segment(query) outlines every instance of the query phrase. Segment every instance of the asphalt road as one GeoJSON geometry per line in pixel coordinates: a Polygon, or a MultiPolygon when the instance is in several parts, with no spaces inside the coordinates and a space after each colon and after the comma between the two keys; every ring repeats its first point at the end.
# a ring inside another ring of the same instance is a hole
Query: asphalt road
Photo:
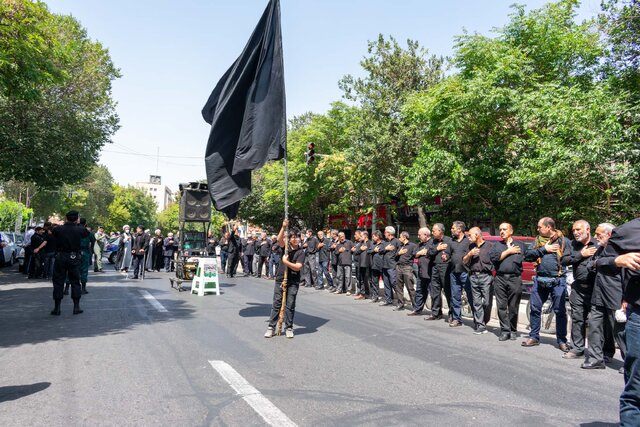
{"type": "Polygon", "coordinates": [[[62,317],[51,317],[51,283],[27,281],[4,268],[0,272],[0,426],[134,425],[139,426],[263,426],[270,420],[276,425],[350,426],[355,425],[393,426],[410,425],[614,425],[618,419],[618,398],[623,385],[619,358],[607,370],[587,371],[579,369],[580,360],[563,360],[551,337],[544,338],[540,347],[522,348],[519,341],[498,342],[496,332],[476,337],[469,326],[452,329],[443,322],[430,322],[363,301],[306,288],[299,290],[294,339],[263,337],[272,299],[273,281],[250,278],[222,279],[222,294],[200,297],[171,289],[166,273],[149,273],[144,281],[127,280],[116,272],[90,275],[89,294],[82,298],[83,315],[72,316],[70,299],[64,299],[62,317]]]}

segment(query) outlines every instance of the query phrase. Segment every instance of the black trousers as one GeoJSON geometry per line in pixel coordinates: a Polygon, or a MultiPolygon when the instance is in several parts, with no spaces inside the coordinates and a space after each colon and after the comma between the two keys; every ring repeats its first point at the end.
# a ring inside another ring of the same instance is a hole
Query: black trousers
{"type": "Polygon", "coordinates": [[[574,281],[569,300],[572,311],[571,342],[572,352],[579,354],[583,353],[585,348],[586,328],[586,324],[587,318],[591,310],[592,287],[574,281]]]}
{"type": "MultiPolygon", "coordinates": [[[[287,296],[284,311],[284,320],[283,322],[285,329],[292,328],[295,313],[296,299],[299,288],[299,283],[293,283],[287,285],[287,296]]],[[[282,283],[276,282],[275,283],[272,308],[269,321],[269,327],[274,328],[277,326],[280,310],[282,306],[282,301],[283,291],[281,287],[282,283]]]]}
{"type": "Polygon", "coordinates": [[[56,255],[55,259],[53,277],[53,300],[59,300],[63,299],[63,295],[65,283],[65,278],[68,278],[71,285],[71,295],[73,299],[80,299],[81,295],[80,273],[81,261],[81,257],[80,252],[75,253],[65,252],[61,252],[56,255]]]}
{"type": "Polygon", "coordinates": [[[625,323],[619,323],[615,321],[615,310],[607,308],[603,306],[592,305],[589,320],[588,345],[588,354],[585,354],[590,362],[603,362],[604,355],[612,356],[615,352],[614,339],[620,349],[623,360],[626,353],[626,345],[624,337],[624,333],[625,323]]]}
{"type": "Polygon", "coordinates": [[[415,296],[415,301],[414,312],[420,312],[424,309],[429,294],[429,290],[431,279],[429,278],[422,278],[418,277],[417,282],[415,296]]]}
{"type": "Polygon", "coordinates": [[[141,269],[143,270],[145,269],[144,260],[144,254],[135,254],[131,256],[133,256],[132,263],[132,267],[134,271],[133,274],[134,278],[138,278],[141,269]]]}
{"type": "Polygon", "coordinates": [[[32,271],[33,267],[31,265],[31,259],[33,255],[33,248],[30,246],[28,246],[24,248],[24,254],[23,273],[28,275],[30,278],[32,275],[32,271]]]}
{"type": "Polygon", "coordinates": [[[512,274],[514,275],[497,275],[494,279],[494,292],[496,300],[498,315],[502,333],[513,333],[517,332],[518,316],[522,292],[522,281],[520,275],[512,274]]]}
{"type": "MultiPolygon", "coordinates": [[[[257,276],[260,277],[262,276],[264,269],[264,268],[268,267],[268,256],[260,256],[259,255],[257,276]]],[[[266,275],[266,276],[270,276],[268,270],[266,275]]]]}
{"type": "Polygon", "coordinates": [[[376,300],[379,298],[379,280],[382,275],[382,271],[377,269],[370,269],[370,293],[371,299],[376,300]]]}
{"type": "Polygon", "coordinates": [[[234,253],[229,255],[227,261],[227,276],[229,277],[233,277],[236,273],[239,261],[239,255],[234,253]]]}
{"type": "Polygon", "coordinates": [[[369,297],[371,293],[370,286],[370,275],[371,271],[369,267],[365,267],[359,266],[358,271],[359,294],[369,297]]]}
{"type": "Polygon", "coordinates": [[[244,255],[244,261],[243,268],[244,274],[253,274],[253,259],[254,255],[244,255]]]}
{"type": "Polygon", "coordinates": [[[449,309],[449,315],[453,314],[452,313],[451,289],[450,280],[450,265],[448,264],[434,264],[432,271],[430,293],[432,300],[432,305],[431,309],[434,316],[438,316],[442,315],[442,291],[444,291],[445,296],[449,309]]]}

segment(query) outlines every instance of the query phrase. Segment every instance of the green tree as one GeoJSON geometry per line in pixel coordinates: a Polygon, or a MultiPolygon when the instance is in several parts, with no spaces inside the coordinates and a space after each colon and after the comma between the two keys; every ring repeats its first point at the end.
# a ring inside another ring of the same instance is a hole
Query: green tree
{"type": "MultiPolygon", "coordinates": [[[[165,235],[169,232],[175,232],[179,230],[180,197],[178,195],[178,199],[174,202],[170,204],[161,212],[157,216],[157,227],[162,230],[163,234],[165,235]]],[[[210,225],[210,229],[214,235],[220,235],[225,221],[225,215],[212,208],[212,217],[210,225]]],[[[185,225],[185,230],[203,231],[203,226],[199,223],[186,222],[185,225]]]]}
{"type": "Polygon", "coordinates": [[[156,204],[153,198],[142,190],[131,186],[124,187],[117,184],[113,184],[113,192],[114,196],[112,201],[108,207],[108,216],[103,225],[107,230],[111,231],[120,229],[126,224],[134,228],[139,225],[149,228],[155,227],[156,223],[156,204]]]}
{"type": "Polygon", "coordinates": [[[24,225],[28,222],[29,218],[32,213],[32,209],[26,208],[24,204],[18,202],[7,200],[0,200],[0,231],[14,231],[17,223],[21,224],[21,229],[24,229],[24,225]]]}
{"type": "Polygon", "coordinates": [[[61,184],[78,182],[88,175],[99,156],[99,152],[118,128],[118,118],[115,112],[115,104],[111,98],[111,82],[120,75],[112,63],[107,50],[98,42],[90,40],[85,30],[74,17],[51,14],[43,3],[26,0],[13,0],[0,2],[0,180],[19,179],[47,189],[57,189],[61,184]]]}

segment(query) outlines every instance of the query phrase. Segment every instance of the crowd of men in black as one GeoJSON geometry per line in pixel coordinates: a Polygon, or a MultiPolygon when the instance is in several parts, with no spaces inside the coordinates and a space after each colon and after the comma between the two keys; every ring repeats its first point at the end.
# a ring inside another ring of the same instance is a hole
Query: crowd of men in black
{"type": "MultiPolygon", "coordinates": [[[[611,223],[598,224],[592,237],[589,222],[580,219],[572,225],[573,240],[565,237],[551,217],[540,218],[537,225],[538,235],[530,248],[513,238],[513,227],[508,223],[499,224],[500,241],[487,241],[477,226],[467,231],[464,222],[453,221],[450,237],[445,235],[445,226],[439,223],[419,230],[417,244],[411,241],[410,234],[403,230],[398,239],[392,226],[372,233],[371,240],[366,230],[356,230],[353,240],[347,239],[344,232],[332,229],[329,236],[308,229],[300,247],[305,254],[296,255],[297,263],[286,262],[290,272],[294,274],[293,295],[286,303],[287,337],[293,338],[292,322],[298,285],[326,289],[337,295],[354,295],[356,300],[366,300],[401,311],[409,309],[408,316],[418,316],[424,311],[427,298],[431,298],[431,307],[425,321],[443,320],[443,292],[449,308],[445,321],[453,328],[462,326],[463,291],[472,310],[474,334],[486,335],[494,295],[500,324],[499,341],[516,340],[522,288],[523,261],[534,262],[535,274],[530,296],[530,332],[521,345],[534,348],[540,344],[541,315],[543,304],[550,298],[555,315],[556,341],[565,359],[585,358],[582,369],[604,369],[614,356],[616,343],[624,360],[625,388],[620,398],[620,412],[623,425],[638,425],[640,421],[640,250],[640,217],[617,228],[611,223]],[[571,336],[568,342],[566,302],[568,293],[571,312],[571,336]],[[292,270],[294,266],[303,270],[300,276],[292,270]],[[380,296],[380,279],[385,286],[380,296]]],[[[229,277],[233,277],[242,254],[245,274],[252,274],[252,259],[257,253],[260,258],[259,278],[269,257],[282,255],[284,225],[277,239],[269,240],[264,233],[258,238],[240,239],[235,231],[221,239],[223,260],[229,277]]],[[[276,313],[282,305],[281,273],[276,279],[271,320],[265,338],[273,337],[276,313]]],[[[291,245],[297,249],[296,236],[290,233],[291,245]]],[[[273,270],[269,267],[265,275],[270,278],[273,270]]]]}

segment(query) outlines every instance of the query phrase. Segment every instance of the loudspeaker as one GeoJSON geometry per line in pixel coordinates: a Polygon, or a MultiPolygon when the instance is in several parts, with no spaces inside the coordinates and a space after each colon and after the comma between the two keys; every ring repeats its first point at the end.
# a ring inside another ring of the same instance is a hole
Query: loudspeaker
{"type": "Polygon", "coordinates": [[[179,219],[180,222],[211,222],[211,199],[206,184],[195,183],[191,183],[188,185],[180,184],[181,196],[179,219]]]}

